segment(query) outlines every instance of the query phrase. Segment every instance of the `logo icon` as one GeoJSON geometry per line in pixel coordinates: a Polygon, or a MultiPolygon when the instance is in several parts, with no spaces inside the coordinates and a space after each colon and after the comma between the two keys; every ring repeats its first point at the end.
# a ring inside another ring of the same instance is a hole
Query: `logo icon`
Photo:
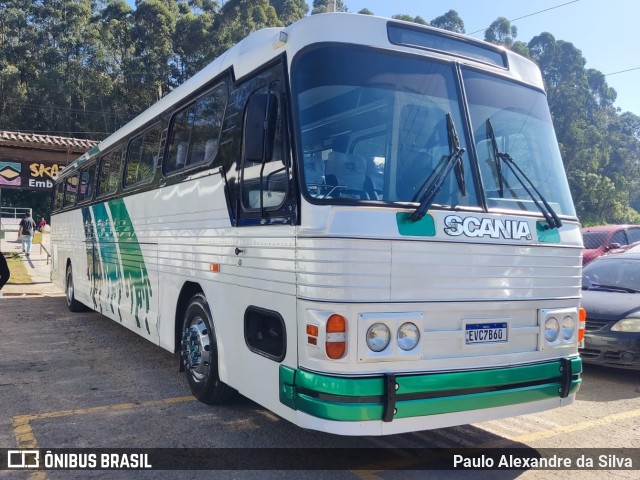
{"type": "Polygon", "coordinates": [[[40,454],[39,450],[8,450],[7,456],[8,454],[7,464],[8,468],[24,469],[39,468],[40,464],[40,454]]]}

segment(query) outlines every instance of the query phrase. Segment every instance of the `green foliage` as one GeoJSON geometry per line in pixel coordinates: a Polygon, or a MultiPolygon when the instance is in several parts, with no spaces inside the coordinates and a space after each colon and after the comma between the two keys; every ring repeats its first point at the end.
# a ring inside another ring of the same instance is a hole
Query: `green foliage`
{"type": "Polygon", "coordinates": [[[304,17],[309,12],[309,7],[304,0],[271,0],[270,2],[276,12],[278,18],[282,23],[284,25],[288,25],[304,17]]]}
{"type": "MultiPolygon", "coordinates": [[[[124,0],[8,0],[0,2],[0,128],[95,139],[104,138],[212,61],[224,51],[253,31],[265,27],[288,25],[308,14],[310,6],[302,0],[137,0],[133,8],[124,0]]],[[[527,42],[516,41],[517,29],[505,17],[498,17],[485,31],[485,40],[508,48],[536,62],[541,69],[555,128],[573,196],[581,222],[588,224],[625,222],[640,224],[640,117],[629,112],[623,113],[613,106],[617,94],[600,71],[587,68],[582,52],[570,42],[557,39],[550,33],[544,31],[527,42]]],[[[2,202],[7,205],[32,206],[35,217],[49,217],[51,195],[3,190],[2,202]]],[[[461,33],[465,32],[464,22],[454,9],[432,19],[431,26],[461,33]]],[[[398,13],[393,18],[428,25],[423,17],[398,13]]],[[[326,12],[328,0],[313,0],[311,14],[326,12]]],[[[336,11],[348,12],[346,2],[336,0],[336,11]]],[[[366,8],[357,13],[372,15],[366,8]]]]}
{"type": "Polygon", "coordinates": [[[499,17],[493,22],[485,32],[485,40],[489,42],[509,47],[513,44],[517,35],[517,27],[511,25],[511,23],[504,17],[499,17]]]}
{"type": "Polygon", "coordinates": [[[640,216],[631,205],[639,206],[638,195],[640,188],[640,117],[630,113],[620,114],[613,106],[616,96],[615,90],[608,86],[604,75],[597,70],[585,68],[586,60],[572,43],[555,39],[550,33],[546,32],[533,38],[528,44],[528,51],[531,57],[541,67],[556,132],[579,218],[586,224],[611,223],[638,223],[640,216]]]}
{"type": "Polygon", "coordinates": [[[458,13],[454,10],[450,10],[442,15],[435,18],[430,22],[431,26],[455,32],[460,33],[465,33],[465,29],[463,20],[459,17],[458,13]]]}
{"type": "MultiPolygon", "coordinates": [[[[327,8],[328,0],[313,0],[313,8],[311,14],[327,13],[327,8]]],[[[342,0],[336,0],[336,12],[349,12],[347,7],[342,0]]]]}

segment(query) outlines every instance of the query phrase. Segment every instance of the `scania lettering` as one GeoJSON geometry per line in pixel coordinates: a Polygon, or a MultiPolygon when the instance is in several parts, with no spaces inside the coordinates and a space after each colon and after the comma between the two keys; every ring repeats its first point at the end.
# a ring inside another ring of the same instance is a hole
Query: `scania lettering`
{"type": "Polygon", "coordinates": [[[233,400],[238,392],[300,427],[344,435],[386,435],[483,421],[571,405],[581,382],[581,362],[577,352],[580,329],[581,235],[548,108],[540,71],[532,62],[508,50],[455,33],[379,17],[339,13],[312,15],[291,25],[254,32],[168,95],[62,170],[55,180],[52,222],[53,281],[65,290],[70,310],[93,309],[174,354],[196,399],[211,405],[233,400]]]}
{"type": "Polygon", "coordinates": [[[527,221],[511,220],[505,220],[489,218],[485,218],[467,217],[463,218],[459,216],[452,215],[445,217],[444,222],[446,226],[444,230],[447,235],[456,236],[464,235],[470,237],[481,237],[488,236],[495,239],[501,238],[518,240],[523,239],[531,240],[532,236],[527,221]]]}

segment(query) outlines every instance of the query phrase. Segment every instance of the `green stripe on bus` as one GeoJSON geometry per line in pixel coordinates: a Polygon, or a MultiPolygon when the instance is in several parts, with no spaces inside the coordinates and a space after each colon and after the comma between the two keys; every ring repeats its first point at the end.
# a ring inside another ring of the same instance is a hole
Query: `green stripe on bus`
{"type": "Polygon", "coordinates": [[[395,393],[401,394],[455,390],[470,388],[481,388],[544,380],[558,377],[561,373],[561,362],[555,362],[538,365],[517,366],[504,369],[473,371],[414,376],[396,377],[399,387],[395,393]]]}
{"type": "Polygon", "coordinates": [[[499,407],[550,399],[559,397],[558,393],[561,383],[559,382],[523,387],[501,391],[496,391],[446,397],[405,401],[396,402],[396,412],[393,418],[406,418],[418,416],[433,415],[499,407]]]}
{"type": "Polygon", "coordinates": [[[417,221],[411,220],[412,213],[405,213],[399,212],[395,214],[399,233],[404,236],[413,236],[434,237],[436,233],[435,228],[435,223],[433,218],[430,214],[426,214],[423,218],[417,221]]]}
{"type": "MultiPolygon", "coordinates": [[[[121,269],[120,261],[116,245],[116,239],[106,207],[104,203],[100,203],[92,206],[92,210],[96,229],[97,241],[103,275],[102,280],[103,284],[102,289],[106,291],[106,295],[103,294],[103,298],[106,298],[108,304],[113,314],[116,310],[114,304],[119,306],[122,296],[122,292],[120,287],[121,269]]],[[[123,322],[121,316],[119,321],[123,322]]]]}
{"type": "Polygon", "coordinates": [[[120,252],[120,263],[122,270],[125,293],[130,302],[130,312],[134,315],[137,326],[141,326],[140,312],[144,312],[144,321],[147,333],[150,333],[148,318],[150,307],[150,299],[152,295],[152,290],[144,258],[132,222],[122,198],[113,200],[108,203],[120,252]]]}
{"type": "Polygon", "coordinates": [[[560,236],[558,228],[548,229],[550,228],[544,228],[548,226],[546,222],[537,221],[536,225],[536,229],[538,241],[545,243],[560,243],[560,236]]]}
{"type": "Polygon", "coordinates": [[[384,407],[380,404],[372,403],[337,403],[318,399],[304,394],[299,394],[296,400],[297,410],[304,412],[315,417],[337,421],[361,421],[382,420],[384,407]]]}
{"type": "MultiPolygon", "coordinates": [[[[396,412],[393,417],[395,419],[434,415],[499,407],[550,399],[558,397],[559,382],[548,384],[524,387],[503,391],[486,392],[439,398],[434,398],[400,401],[395,404],[396,412]]],[[[378,420],[382,419],[384,409],[383,405],[374,403],[338,403],[312,397],[301,393],[296,400],[296,406],[298,410],[316,417],[336,421],[359,421],[378,420]]]]}
{"type": "MultiPolygon", "coordinates": [[[[487,370],[396,376],[395,380],[399,387],[395,395],[425,394],[450,391],[455,391],[457,395],[445,395],[440,397],[408,400],[397,399],[395,418],[404,418],[497,407],[559,397],[562,373],[560,360],[544,363],[487,370]],[[501,387],[501,390],[478,392],[474,389],[501,387]],[[517,386],[536,381],[536,385],[517,386]]],[[[346,378],[317,374],[280,365],[280,399],[282,404],[317,417],[337,421],[352,421],[381,420],[384,413],[384,380],[382,376],[374,377],[346,378]],[[377,396],[380,401],[372,401],[377,396]]],[[[573,376],[581,374],[582,363],[579,357],[571,358],[571,372],[573,376]]],[[[577,392],[582,379],[574,377],[571,382],[569,393],[577,392]]]]}
{"type": "Polygon", "coordinates": [[[382,377],[360,378],[359,379],[335,377],[316,374],[302,370],[297,370],[295,377],[295,385],[299,388],[305,389],[319,393],[324,393],[336,395],[362,397],[379,395],[383,394],[384,384],[382,377]]]}

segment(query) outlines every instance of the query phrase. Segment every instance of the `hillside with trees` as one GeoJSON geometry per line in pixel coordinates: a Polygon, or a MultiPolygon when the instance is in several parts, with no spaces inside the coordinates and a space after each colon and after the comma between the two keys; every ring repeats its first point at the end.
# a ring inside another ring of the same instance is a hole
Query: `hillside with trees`
{"type": "MultiPolygon", "coordinates": [[[[8,0],[0,3],[0,129],[95,139],[104,138],[184,81],[250,32],[265,27],[287,25],[306,15],[326,12],[326,0],[314,0],[311,6],[302,0],[227,0],[222,4],[216,0],[136,0],[133,8],[126,0],[8,0]]],[[[511,49],[535,61],[542,71],[557,135],[579,217],[584,224],[613,223],[640,223],[640,117],[630,112],[622,112],[614,106],[616,92],[609,87],[601,71],[586,68],[586,60],[578,47],[545,31],[526,42],[517,39],[517,28],[505,18],[499,17],[485,30],[485,40],[511,49]]],[[[400,13],[393,18],[465,33],[464,22],[453,9],[429,20],[400,13]]],[[[42,202],[37,215],[46,215],[46,200],[33,198],[27,193],[3,192],[3,204],[24,206],[26,202],[42,202]]],[[[336,0],[338,11],[348,11],[348,1],[336,0]]],[[[356,13],[371,14],[376,12],[365,9],[356,13]]]]}

